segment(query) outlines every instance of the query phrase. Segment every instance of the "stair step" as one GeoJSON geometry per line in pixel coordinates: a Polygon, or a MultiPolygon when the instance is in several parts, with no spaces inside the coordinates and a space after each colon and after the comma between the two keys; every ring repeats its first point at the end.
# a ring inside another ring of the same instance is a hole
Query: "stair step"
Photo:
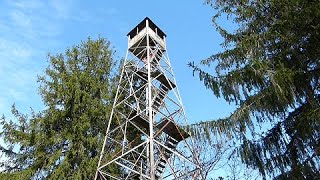
{"type": "Polygon", "coordinates": [[[160,161],[160,162],[165,163],[166,163],[165,159],[161,158],[160,161]]]}
{"type": "Polygon", "coordinates": [[[169,142],[176,145],[177,143],[178,145],[178,141],[172,137],[170,137],[169,139],[168,137],[168,142],[169,142]]]}
{"type": "Polygon", "coordinates": [[[161,92],[159,92],[157,97],[156,98],[158,101],[160,99],[161,100],[165,97],[165,96],[166,95],[161,92]]]}
{"type": "Polygon", "coordinates": [[[172,152],[168,149],[165,148],[164,152],[167,153],[171,155],[172,152]]]}
{"type": "Polygon", "coordinates": [[[170,143],[166,143],[165,145],[172,149],[173,149],[177,146],[170,143]]]}
{"type": "Polygon", "coordinates": [[[155,176],[157,179],[161,176],[160,175],[156,173],[155,176]]]}
{"type": "Polygon", "coordinates": [[[170,91],[169,90],[167,87],[161,84],[160,89],[161,89],[166,92],[170,91]]]}
{"type": "Polygon", "coordinates": [[[147,131],[148,132],[149,128],[149,124],[148,120],[147,122],[148,118],[141,114],[137,115],[138,114],[136,110],[133,110],[129,116],[128,118],[133,120],[130,121],[134,122],[137,125],[142,128],[145,128],[147,131]]]}
{"type": "Polygon", "coordinates": [[[166,168],[164,167],[166,166],[160,163],[158,166],[162,168],[166,168]]]}
{"type": "Polygon", "coordinates": [[[159,171],[157,170],[155,174],[155,175],[159,180],[160,177],[163,173],[163,171],[159,171]]]}
{"type": "Polygon", "coordinates": [[[163,103],[163,99],[164,99],[167,92],[165,92],[165,95],[163,92],[159,91],[158,95],[156,96],[153,104],[156,109],[158,109],[163,103]]]}
{"type": "Polygon", "coordinates": [[[161,175],[164,171],[164,169],[158,169],[157,167],[156,172],[157,172],[161,175]]]}
{"type": "MultiPolygon", "coordinates": [[[[167,86],[164,88],[168,88],[166,89],[170,90],[176,87],[176,85],[169,79],[165,76],[163,72],[158,71],[154,71],[152,72],[151,73],[151,77],[156,78],[162,85],[163,86],[167,86]]],[[[144,70],[140,70],[136,73],[145,79],[147,80],[148,79],[148,75],[147,72],[143,71],[144,70]]]]}

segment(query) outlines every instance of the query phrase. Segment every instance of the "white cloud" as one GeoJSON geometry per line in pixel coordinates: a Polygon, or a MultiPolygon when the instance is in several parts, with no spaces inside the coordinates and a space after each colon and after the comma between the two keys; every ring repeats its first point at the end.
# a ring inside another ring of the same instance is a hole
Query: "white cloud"
{"type": "Polygon", "coordinates": [[[49,6],[45,6],[39,1],[33,0],[30,4],[23,2],[9,2],[8,14],[8,21],[2,23],[5,24],[6,22],[6,26],[10,28],[12,34],[28,39],[31,41],[41,38],[51,37],[59,34],[59,21],[52,16],[55,12],[51,11],[49,6]]]}
{"type": "Polygon", "coordinates": [[[16,11],[12,11],[10,15],[11,19],[12,19],[12,23],[14,23],[14,24],[23,28],[29,28],[33,25],[31,25],[31,20],[30,16],[28,16],[25,12],[21,11],[20,11],[14,10],[16,11]]]}
{"type": "Polygon", "coordinates": [[[54,14],[60,17],[67,18],[69,18],[70,14],[70,13],[72,2],[71,0],[52,0],[50,3],[55,11],[56,13],[54,14]]]}
{"type": "MultiPolygon", "coordinates": [[[[49,49],[53,49],[64,43],[59,41],[60,37],[64,30],[66,23],[83,22],[91,19],[92,15],[87,12],[85,8],[80,11],[76,2],[72,0],[52,0],[48,1],[36,0],[26,0],[11,1],[7,0],[2,3],[0,9],[0,85],[0,114],[10,115],[10,108],[13,103],[22,104],[27,107],[34,106],[39,107],[40,99],[37,93],[37,89],[36,76],[42,73],[46,64],[46,53],[49,49]]],[[[117,11],[113,10],[109,13],[114,13],[117,11]]]]}
{"type": "Polygon", "coordinates": [[[8,103],[10,100],[10,104],[3,104],[0,110],[5,106],[9,107],[12,102],[24,100],[28,95],[24,94],[30,91],[30,87],[31,89],[35,82],[35,76],[34,72],[36,71],[37,67],[33,67],[30,61],[33,52],[32,48],[25,44],[7,40],[0,37],[0,78],[1,76],[0,83],[1,84],[0,91],[0,99],[3,101],[8,103]],[[3,100],[8,99],[5,101],[3,100]]]}
{"type": "MultiPolygon", "coordinates": [[[[18,58],[21,59],[25,59],[30,57],[32,49],[25,43],[20,43],[13,41],[8,40],[3,38],[0,38],[0,59],[4,59],[5,57],[6,61],[7,61],[12,61],[18,58]]],[[[1,60],[4,61],[5,61],[5,60],[1,60]]],[[[1,68],[1,63],[0,66],[1,68]]]]}
{"type": "Polygon", "coordinates": [[[68,20],[80,22],[84,22],[88,21],[92,19],[92,16],[85,10],[87,9],[82,9],[80,10],[76,8],[78,7],[77,5],[79,2],[72,0],[51,0],[49,4],[50,4],[54,12],[55,17],[64,20],[68,20]]]}
{"type": "Polygon", "coordinates": [[[42,8],[43,4],[41,0],[31,0],[25,1],[27,0],[23,0],[19,1],[14,1],[12,2],[11,0],[11,5],[17,7],[17,8],[28,9],[42,8]]]}
{"type": "MultiPolygon", "coordinates": [[[[51,0],[47,1],[37,0],[18,0],[14,1],[8,0],[1,2],[0,13],[0,95],[1,104],[0,109],[0,113],[10,114],[9,110],[13,102],[23,102],[28,107],[35,103],[32,98],[37,94],[37,87],[36,78],[37,74],[42,74],[46,65],[46,52],[53,50],[53,51],[65,46],[64,37],[70,34],[65,33],[68,26],[75,24],[80,25],[89,24],[105,24],[107,18],[111,19],[114,15],[119,14],[118,9],[111,7],[95,6],[94,9],[87,8],[85,3],[72,0],[51,0]]],[[[126,26],[125,23],[120,26],[126,26]]],[[[117,24],[120,22],[112,22],[117,24]]]]}

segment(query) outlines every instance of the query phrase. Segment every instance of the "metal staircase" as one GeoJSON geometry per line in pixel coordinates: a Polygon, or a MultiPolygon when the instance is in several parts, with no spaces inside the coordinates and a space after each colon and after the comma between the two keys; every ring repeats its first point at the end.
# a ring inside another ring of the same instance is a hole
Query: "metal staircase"
{"type": "Polygon", "coordinates": [[[165,147],[166,146],[170,149],[164,148],[163,149],[163,153],[156,167],[156,175],[157,179],[161,177],[165,170],[166,165],[170,158],[172,153],[175,149],[177,145],[179,142],[174,139],[170,137],[169,136],[165,143],[165,147]]]}
{"type": "Polygon", "coordinates": [[[148,18],[146,18],[128,33],[128,49],[121,73],[113,107],[111,113],[103,146],[101,152],[95,179],[118,179],[122,180],[131,179],[143,179],[147,180],[164,179],[181,179],[181,177],[191,177],[199,171],[199,166],[196,153],[193,147],[193,141],[186,129],[187,125],[186,118],[169,59],[166,53],[165,35],[163,31],[159,28],[148,18]]]}

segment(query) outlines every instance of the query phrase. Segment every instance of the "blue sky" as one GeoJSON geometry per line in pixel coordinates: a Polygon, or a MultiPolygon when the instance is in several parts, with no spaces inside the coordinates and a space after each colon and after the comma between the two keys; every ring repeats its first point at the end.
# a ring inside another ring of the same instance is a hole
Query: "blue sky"
{"type": "MultiPolygon", "coordinates": [[[[96,38],[100,35],[110,40],[116,51],[117,59],[124,58],[127,46],[127,39],[126,34],[142,20],[147,16],[155,22],[167,35],[167,49],[175,75],[187,116],[190,123],[213,119],[222,118],[230,114],[232,107],[223,100],[215,98],[210,91],[206,90],[198,78],[192,76],[192,71],[186,64],[191,61],[198,62],[221,50],[219,44],[223,41],[212,25],[211,20],[214,13],[212,8],[203,4],[203,0],[191,1],[172,1],[168,0],[156,1],[147,0],[133,1],[118,1],[114,0],[102,1],[50,0],[46,1],[38,0],[24,0],[20,1],[0,0],[0,115],[12,117],[10,110],[13,103],[24,113],[28,113],[31,107],[37,111],[44,109],[38,90],[37,75],[42,75],[48,65],[47,56],[48,52],[53,54],[63,53],[65,49],[81,42],[89,37],[96,38]]],[[[226,22],[222,22],[227,26],[229,26],[226,22]]]]}
{"type": "Polygon", "coordinates": [[[223,41],[212,25],[211,19],[214,12],[212,8],[203,4],[203,1],[152,1],[148,0],[134,1],[97,1],[93,2],[69,0],[55,0],[43,1],[39,0],[19,1],[1,0],[0,6],[0,114],[10,117],[10,109],[13,102],[23,112],[27,113],[31,107],[37,110],[44,109],[38,91],[37,75],[41,75],[48,64],[46,57],[48,52],[55,53],[63,52],[66,48],[79,43],[89,37],[96,38],[100,35],[109,39],[117,52],[118,59],[125,56],[127,45],[127,33],[146,16],[150,17],[167,35],[167,48],[188,118],[191,123],[203,120],[213,119],[230,115],[230,106],[221,99],[216,99],[211,92],[205,89],[197,77],[193,77],[191,69],[186,65],[190,61],[198,62],[221,49],[219,44],[223,41]]]}

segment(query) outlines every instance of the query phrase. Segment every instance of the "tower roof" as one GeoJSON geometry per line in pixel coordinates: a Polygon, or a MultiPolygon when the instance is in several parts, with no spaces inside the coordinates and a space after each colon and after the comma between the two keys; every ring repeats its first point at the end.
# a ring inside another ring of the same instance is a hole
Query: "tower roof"
{"type": "Polygon", "coordinates": [[[131,38],[135,36],[136,34],[137,36],[137,27],[139,31],[146,27],[146,22],[148,19],[149,23],[149,27],[154,31],[156,31],[155,29],[157,29],[157,34],[162,38],[162,37],[166,37],[166,35],[153,21],[149,18],[147,17],[144,19],[135,27],[126,35],[131,37],[131,38]]]}

